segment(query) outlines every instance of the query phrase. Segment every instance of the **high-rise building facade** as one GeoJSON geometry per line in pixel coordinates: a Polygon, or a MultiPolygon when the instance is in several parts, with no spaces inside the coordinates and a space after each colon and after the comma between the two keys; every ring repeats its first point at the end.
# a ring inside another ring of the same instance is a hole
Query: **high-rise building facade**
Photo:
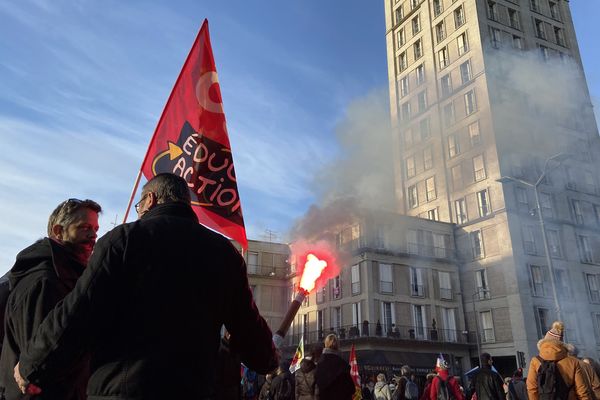
{"type": "Polygon", "coordinates": [[[577,345],[582,352],[596,358],[600,353],[600,185],[596,171],[600,170],[600,142],[567,0],[385,0],[386,30],[391,114],[394,138],[397,212],[455,224],[454,235],[459,256],[461,288],[468,330],[478,330],[482,348],[507,365],[537,354],[536,343],[558,316],[567,326],[566,340],[577,345]]]}

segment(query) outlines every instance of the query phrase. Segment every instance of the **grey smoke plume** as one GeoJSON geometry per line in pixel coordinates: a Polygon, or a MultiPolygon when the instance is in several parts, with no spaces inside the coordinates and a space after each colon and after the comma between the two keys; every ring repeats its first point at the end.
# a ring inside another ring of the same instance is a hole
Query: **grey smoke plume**
{"type": "Polygon", "coordinates": [[[345,223],[361,209],[368,208],[392,210],[394,202],[394,185],[392,157],[392,136],[390,124],[389,95],[386,89],[380,89],[372,92],[363,98],[357,99],[349,105],[344,119],[340,121],[335,130],[336,136],[341,147],[340,156],[324,167],[317,175],[314,182],[319,199],[300,220],[296,221],[291,233],[292,239],[308,238],[333,232],[340,225],[345,223]]]}

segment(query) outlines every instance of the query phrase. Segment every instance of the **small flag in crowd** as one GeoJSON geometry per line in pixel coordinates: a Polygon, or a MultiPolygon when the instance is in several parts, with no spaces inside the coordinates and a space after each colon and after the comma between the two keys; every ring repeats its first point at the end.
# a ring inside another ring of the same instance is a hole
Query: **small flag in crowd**
{"type": "Polygon", "coordinates": [[[349,362],[351,369],[350,374],[353,380],[356,389],[353,396],[353,400],[359,400],[362,398],[361,385],[360,376],[359,374],[357,361],[355,351],[355,347],[353,343],[352,345],[349,362]]]}
{"type": "Polygon", "coordinates": [[[300,367],[301,362],[304,358],[304,353],[303,336],[301,336],[297,349],[291,363],[289,368],[290,372],[290,373],[294,374],[300,367]]]}

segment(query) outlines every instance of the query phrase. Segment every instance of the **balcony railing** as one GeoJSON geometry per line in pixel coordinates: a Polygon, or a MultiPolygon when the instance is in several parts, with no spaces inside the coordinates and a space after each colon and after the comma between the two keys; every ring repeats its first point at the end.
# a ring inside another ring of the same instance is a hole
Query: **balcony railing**
{"type": "MultiPolygon", "coordinates": [[[[322,343],[324,339],[328,334],[333,333],[337,335],[340,340],[375,339],[380,339],[394,341],[410,341],[425,342],[452,343],[469,344],[476,343],[474,332],[434,328],[430,327],[400,326],[385,326],[385,324],[370,323],[366,324],[362,323],[357,325],[347,325],[340,327],[314,331],[304,331],[304,344],[305,348],[311,344],[322,343]]],[[[284,340],[284,344],[288,346],[296,346],[300,339],[301,333],[292,334],[290,331],[284,340]]]]}
{"type": "Polygon", "coordinates": [[[260,265],[252,264],[247,264],[247,271],[248,275],[270,276],[271,277],[283,278],[290,274],[290,267],[277,267],[260,265]]]}

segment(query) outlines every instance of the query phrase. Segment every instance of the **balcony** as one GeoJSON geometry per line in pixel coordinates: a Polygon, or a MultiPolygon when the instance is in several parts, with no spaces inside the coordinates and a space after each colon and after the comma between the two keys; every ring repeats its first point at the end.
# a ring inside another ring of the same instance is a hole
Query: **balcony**
{"type": "Polygon", "coordinates": [[[278,267],[261,265],[251,264],[247,264],[247,271],[248,275],[261,276],[279,278],[283,278],[287,277],[290,273],[290,268],[286,266],[287,267],[278,267]]]}
{"type": "Polygon", "coordinates": [[[301,335],[304,335],[304,343],[305,349],[312,344],[322,343],[324,338],[331,333],[336,334],[344,345],[344,341],[360,341],[380,340],[390,344],[394,343],[401,344],[422,342],[420,343],[470,344],[476,344],[475,332],[471,332],[456,330],[442,329],[430,327],[416,327],[411,325],[401,326],[403,325],[387,326],[385,324],[369,323],[363,323],[356,325],[345,325],[341,327],[315,331],[304,331],[304,333],[288,334],[284,339],[284,345],[293,347],[297,346],[301,335]]]}

